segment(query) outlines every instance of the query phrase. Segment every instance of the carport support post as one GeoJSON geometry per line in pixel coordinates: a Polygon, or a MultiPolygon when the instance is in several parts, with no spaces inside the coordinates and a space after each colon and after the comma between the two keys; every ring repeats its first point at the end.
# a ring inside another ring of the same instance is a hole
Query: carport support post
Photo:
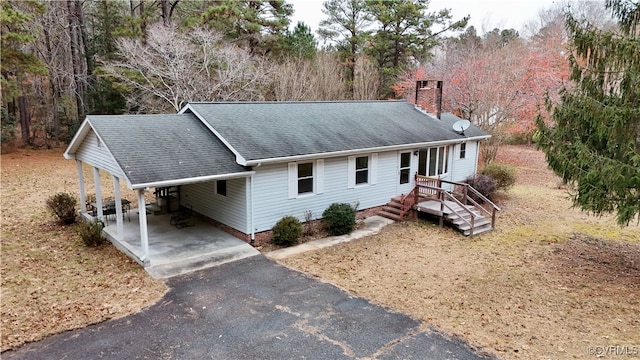
{"type": "Polygon", "coordinates": [[[99,169],[95,167],[93,167],[94,180],[96,201],[97,213],[97,218],[102,221],[104,220],[103,210],[102,199],[100,183],[99,169]]]}
{"type": "Polygon", "coordinates": [[[138,209],[140,226],[140,230],[141,246],[143,251],[143,255],[141,259],[143,262],[147,262],[149,253],[148,237],[147,222],[146,213],[145,198],[144,194],[145,190],[143,189],[137,189],[138,205],[138,209]]]}
{"type": "Polygon", "coordinates": [[[81,213],[85,213],[87,211],[86,198],[84,183],[83,173],[82,168],[82,161],[78,160],[76,160],[77,166],[80,195],[80,211],[81,213]]]}
{"type": "Polygon", "coordinates": [[[122,207],[121,194],[119,180],[115,175],[112,175],[113,181],[115,200],[116,219],[117,229],[117,237],[120,241],[124,240],[124,233],[122,207]]]}

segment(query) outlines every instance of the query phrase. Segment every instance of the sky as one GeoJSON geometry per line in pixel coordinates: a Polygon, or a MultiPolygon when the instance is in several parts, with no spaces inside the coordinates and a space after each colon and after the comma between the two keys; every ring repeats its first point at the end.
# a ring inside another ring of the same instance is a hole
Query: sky
{"type": "MultiPolygon", "coordinates": [[[[531,20],[536,19],[540,10],[550,8],[556,0],[430,0],[428,11],[435,11],[445,8],[452,9],[453,19],[457,20],[467,15],[472,15],[469,25],[473,25],[480,34],[495,28],[514,28],[519,31],[531,20]]],[[[311,27],[315,36],[318,29],[318,23],[326,17],[321,11],[324,0],[288,0],[287,2],[293,4],[294,10],[292,25],[295,26],[299,20],[311,27]]]]}

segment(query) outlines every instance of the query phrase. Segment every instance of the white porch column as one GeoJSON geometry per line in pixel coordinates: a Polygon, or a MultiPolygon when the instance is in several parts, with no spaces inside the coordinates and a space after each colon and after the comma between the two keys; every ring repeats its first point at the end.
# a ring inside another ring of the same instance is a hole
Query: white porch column
{"type": "Polygon", "coordinates": [[[103,207],[102,202],[102,197],[101,193],[100,180],[99,169],[95,167],[93,167],[94,180],[96,201],[97,213],[97,218],[101,220],[102,221],[104,221],[103,207]]]}
{"type": "Polygon", "coordinates": [[[149,254],[148,236],[147,223],[145,202],[144,189],[137,189],[137,197],[140,228],[141,247],[143,251],[142,261],[147,261],[149,254]]]}
{"type": "Polygon", "coordinates": [[[123,216],[122,209],[122,204],[120,186],[118,177],[112,174],[113,182],[115,199],[115,203],[117,231],[117,239],[121,241],[124,240],[123,216]]]}
{"type": "Polygon", "coordinates": [[[78,179],[80,194],[80,212],[82,213],[86,213],[87,209],[86,204],[86,195],[85,191],[83,174],[82,167],[82,161],[76,159],[78,175],[78,179]]]}

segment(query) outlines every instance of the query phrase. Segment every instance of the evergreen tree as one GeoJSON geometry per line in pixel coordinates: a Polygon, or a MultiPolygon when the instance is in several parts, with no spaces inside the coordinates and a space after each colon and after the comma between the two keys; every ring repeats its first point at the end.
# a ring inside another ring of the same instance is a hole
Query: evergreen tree
{"type": "Polygon", "coordinates": [[[318,32],[322,38],[335,42],[335,46],[346,68],[346,79],[348,91],[352,99],[353,97],[353,81],[354,83],[356,57],[361,52],[363,47],[371,32],[368,28],[372,19],[370,14],[368,13],[365,0],[329,0],[324,2],[322,12],[328,17],[320,22],[320,29],[318,32]]]}
{"type": "Polygon", "coordinates": [[[367,6],[368,10],[379,25],[379,29],[372,38],[372,46],[368,47],[367,51],[378,63],[382,77],[384,97],[392,96],[391,87],[392,83],[396,81],[399,74],[407,69],[411,62],[415,60],[423,60],[429,56],[429,51],[439,42],[438,35],[446,31],[462,29],[467,25],[468,17],[455,22],[451,21],[452,16],[449,10],[445,9],[432,13],[427,13],[428,0],[367,0],[367,6]],[[434,26],[440,26],[439,31],[433,31],[434,26]]]}
{"type": "Polygon", "coordinates": [[[35,34],[29,29],[28,25],[36,15],[43,14],[45,10],[43,4],[33,1],[15,2],[3,0],[0,4],[0,23],[1,27],[0,44],[0,77],[2,112],[2,141],[6,141],[14,138],[14,127],[18,117],[21,125],[21,140],[26,144],[30,142],[30,133],[31,109],[27,98],[24,94],[24,86],[31,75],[47,75],[46,67],[35,54],[25,51],[24,47],[35,40],[35,34]]]}
{"type": "Polygon", "coordinates": [[[316,40],[309,26],[299,21],[293,30],[294,31],[288,31],[283,42],[283,53],[300,58],[311,59],[315,57],[317,44],[316,40]]]}
{"type": "Polygon", "coordinates": [[[538,145],[545,153],[550,167],[573,187],[573,204],[593,214],[615,213],[619,225],[626,225],[640,214],[640,2],[625,0],[607,0],[605,4],[618,21],[618,28],[613,30],[600,30],[589,24],[584,24],[569,14],[565,15],[572,45],[572,54],[570,58],[571,77],[576,87],[563,89],[560,102],[553,110],[553,123],[549,125],[538,119],[538,131],[536,138],[538,145]]]}
{"type": "Polygon", "coordinates": [[[44,75],[47,73],[45,65],[32,53],[24,51],[23,46],[33,42],[37,36],[26,26],[36,15],[44,13],[45,8],[41,3],[33,1],[23,2],[2,1],[0,4],[1,8],[0,15],[1,33],[0,40],[1,52],[0,50],[1,81],[2,93],[4,101],[10,101],[22,93],[20,81],[26,78],[29,74],[37,74],[44,75]]]}
{"type": "Polygon", "coordinates": [[[283,0],[220,0],[211,3],[204,11],[187,20],[186,23],[206,25],[224,34],[227,41],[231,40],[249,49],[252,54],[257,53],[267,54],[283,40],[288,28],[293,10],[292,6],[283,0]],[[193,17],[198,18],[195,22],[193,17]]]}

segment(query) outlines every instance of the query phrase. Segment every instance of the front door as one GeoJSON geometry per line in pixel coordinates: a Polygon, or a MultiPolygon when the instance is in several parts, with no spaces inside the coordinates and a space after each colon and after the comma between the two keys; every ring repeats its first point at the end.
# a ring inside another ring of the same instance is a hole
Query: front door
{"type": "Polygon", "coordinates": [[[401,194],[405,194],[412,190],[413,184],[412,158],[413,158],[412,152],[400,152],[399,155],[398,162],[399,166],[398,171],[397,193],[401,194]]]}

